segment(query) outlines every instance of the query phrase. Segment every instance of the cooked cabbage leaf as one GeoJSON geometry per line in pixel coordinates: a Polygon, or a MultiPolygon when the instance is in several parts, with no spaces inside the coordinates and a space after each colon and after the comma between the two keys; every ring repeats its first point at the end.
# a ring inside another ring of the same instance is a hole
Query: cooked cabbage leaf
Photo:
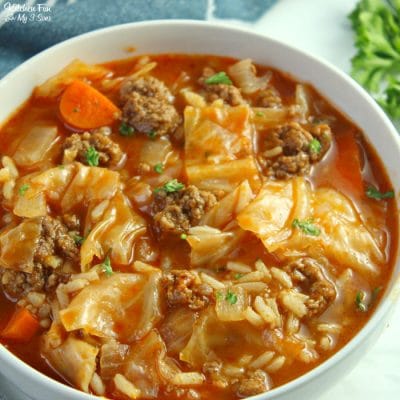
{"type": "Polygon", "coordinates": [[[99,281],[93,282],[76,295],[66,309],[60,311],[61,321],[66,331],[72,331],[80,329],[89,334],[100,337],[115,338],[123,343],[130,343],[145,336],[161,318],[161,290],[160,286],[161,272],[155,271],[147,274],[120,273],[115,272],[109,277],[105,277],[99,281]]]}

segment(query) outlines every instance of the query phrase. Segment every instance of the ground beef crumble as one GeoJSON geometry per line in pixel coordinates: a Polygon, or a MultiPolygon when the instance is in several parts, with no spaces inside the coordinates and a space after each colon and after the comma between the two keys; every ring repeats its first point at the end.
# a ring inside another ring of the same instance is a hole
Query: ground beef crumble
{"type": "Polygon", "coordinates": [[[258,107],[273,108],[280,108],[282,105],[282,100],[278,92],[274,87],[270,86],[263,90],[259,91],[258,96],[257,94],[256,104],[258,107]]]}
{"type": "Polygon", "coordinates": [[[301,290],[310,297],[306,302],[309,317],[321,315],[336,298],[336,292],[334,284],[329,281],[325,276],[323,272],[323,267],[315,260],[311,258],[302,258],[290,263],[284,270],[290,274],[294,283],[300,286],[301,290]]]}
{"type": "Polygon", "coordinates": [[[199,310],[204,308],[213,301],[213,289],[208,285],[200,282],[195,274],[186,270],[173,270],[170,272],[165,274],[163,278],[163,282],[166,292],[167,301],[170,306],[186,306],[193,310],[199,310]]]}
{"type": "Polygon", "coordinates": [[[169,193],[161,190],[155,194],[153,206],[154,222],[159,233],[169,233],[178,234],[186,232],[193,226],[197,225],[205,213],[216,204],[217,200],[216,196],[210,192],[200,190],[195,186],[191,185],[186,188],[177,192],[169,193]]]}
{"type": "Polygon", "coordinates": [[[267,176],[272,176],[278,179],[286,179],[298,175],[304,175],[309,173],[311,165],[321,160],[330,147],[332,140],[332,134],[329,126],[325,124],[311,126],[308,131],[302,127],[297,123],[291,121],[291,123],[281,126],[269,132],[262,147],[262,152],[259,161],[267,176]],[[317,145],[320,146],[317,152],[311,145],[314,138],[318,141],[317,145]]]}
{"type": "Polygon", "coordinates": [[[248,397],[263,393],[270,389],[269,378],[265,371],[260,370],[256,370],[247,377],[241,379],[237,385],[236,393],[237,393],[239,397],[248,397]]]}
{"type": "Polygon", "coordinates": [[[226,103],[232,106],[236,106],[245,103],[239,89],[233,85],[223,84],[206,84],[206,79],[214,75],[215,71],[208,67],[204,68],[202,77],[198,81],[201,86],[203,90],[203,94],[205,97],[207,102],[212,102],[216,100],[221,99],[226,103]]]}
{"type": "Polygon", "coordinates": [[[142,77],[134,80],[130,79],[126,80],[122,85],[120,93],[123,113],[123,120],[137,131],[146,133],[150,133],[160,136],[173,133],[181,123],[181,118],[172,103],[173,96],[163,82],[153,77],[142,77]]]}
{"type": "Polygon", "coordinates": [[[63,147],[64,149],[63,164],[68,164],[76,160],[88,166],[87,156],[88,148],[93,147],[99,155],[99,166],[116,169],[122,166],[126,158],[126,156],[121,149],[119,145],[115,143],[106,135],[100,132],[85,132],[81,134],[75,133],[66,139],[63,147]]]}
{"type": "MultiPolygon", "coordinates": [[[[7,296],[15,301],[18,301],[18,305],[28,308],[32,313],[37,313],[41,320],[47,317],[50,312],[49,300],[48,296],[52,294],[57,287],[59,283],[64,283],[69,280],[70,274],[62,271],[63,262],[68,260],[74,263],[78,262],[79,256],[79,250],[67,227],[60,220],[47,216],[37,218],[41,225],[41,234],[35,252],[33,269],[31,273],[5,268],[0,268],[0,276],[3,289],[7,296]]],[[[68,218],[76,220],[76,217],[69,216],[68,218]]]]}

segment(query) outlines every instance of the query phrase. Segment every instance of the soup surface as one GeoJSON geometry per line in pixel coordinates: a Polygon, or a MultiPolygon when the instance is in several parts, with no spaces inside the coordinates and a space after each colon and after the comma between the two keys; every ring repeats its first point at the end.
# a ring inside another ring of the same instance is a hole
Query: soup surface
{"type": "Polygon", "coordinates": [[[253,65],[251,61],[212,56],[158,55],[138,57],[95,66],[76,60],[57,75],[44,83],[0,130],[1,229],[0,234],[0,320],[1,342],[21,359],[46,374],[83,391],[115,399],[238,399],[268,391],[313,369],[345,345],[369,319],[390,278],[397,241],[396,210],[391,186],[379,159],[363,138],[362,132],[311,87],[271,68],[253,65]]]}

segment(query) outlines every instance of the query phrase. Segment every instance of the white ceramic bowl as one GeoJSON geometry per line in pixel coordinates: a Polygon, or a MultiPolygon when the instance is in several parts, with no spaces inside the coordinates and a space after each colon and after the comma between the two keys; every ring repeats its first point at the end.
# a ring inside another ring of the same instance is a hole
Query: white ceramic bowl
{"type": "MultiPolygon", "coordinates": [[[[116,26],[92,32],[69,40],[44,51],[23,64],[0,81],[0,124],[23,102],[29,97],[33,88],[57,72],[76,57],[90,63],[96,63],[128,57],[127,48],[134,46],[137,54],[150,53],[189,53],[225,55],[240,58],[250,58],[263,65],[272,66],[289,73],[298,79],[310,82],[326,97],[361,128],[379,154],[384,163],[394,187],[399,209],[400,169],[398,163],[400,159],[400,142],[397,132],[386,116],[367,93],[347,75],[325,62],[279,42],[253,33],[234,28],[202,22],[188,21],[154,21],[116,26]]],[[[395,271],[383,300],[366,326],[341,350],[317,368],[295,380],[264,394],[256,395],[253,400],[284,400],[317,398],[318,394],[347,374],[380,334],[392,305],[396,301],[395,286],[400,274],[400,262],[397,254],[395,271]]],[[[13,355],[4,347],[0,345],[0,372],[16,386],[34,400],[87,400],[96,398],[54,381],[28,366],[13,355]]]]}

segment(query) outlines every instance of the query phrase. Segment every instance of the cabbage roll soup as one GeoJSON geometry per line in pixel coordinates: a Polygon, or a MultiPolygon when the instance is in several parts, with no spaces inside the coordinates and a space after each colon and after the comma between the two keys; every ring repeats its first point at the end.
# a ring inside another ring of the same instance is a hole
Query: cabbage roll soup
{"type": "Polygon", "coordinates": [[[240,60],[215,56],[154,55],[90,66],[77,59],[35,90],[30,98],[0,129],[1,170],[0,292],[0,342],[25,362],[49,376],[82,391],[115,400],[138,399],[196,400],[203,399],[233,400],[267,392],[310,371],[343,347],[366,323],[378,305],[392,273],[397,241],[397,213],[391,184],[380,161],[357,127],[311,87],[277,70],[253,64],[250,59],[240,60]]]}

